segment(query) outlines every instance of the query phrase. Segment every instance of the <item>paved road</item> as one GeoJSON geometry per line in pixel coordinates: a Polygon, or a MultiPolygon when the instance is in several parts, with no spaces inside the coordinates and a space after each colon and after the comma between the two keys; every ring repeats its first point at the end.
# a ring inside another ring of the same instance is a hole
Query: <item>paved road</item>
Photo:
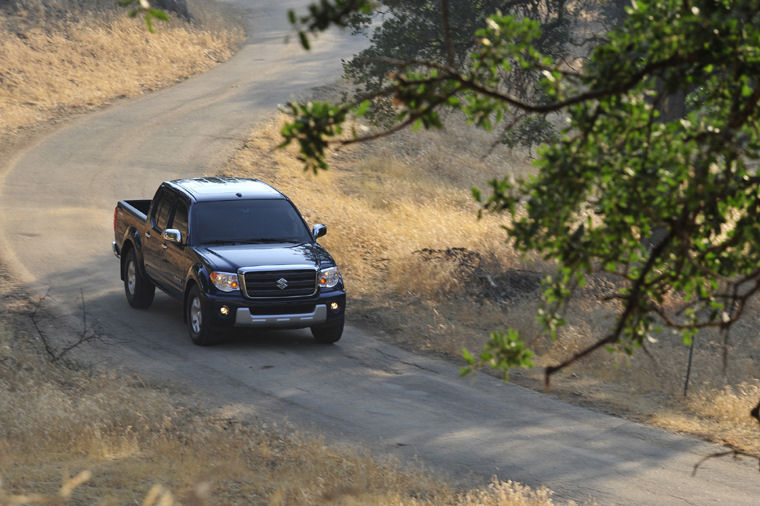
{"type": "Polygon", "coordinates": [[[284,45],[285,11],[292,1],[234,0],[249,21],[251,37],[236,57],[218,68],[159,93],[123,103],[85,117],[53,133],[0,168],[0,255],[30,288],[49,293],[62,313],[78,314],[80,291],[86,295],[89,318],[111,338],[108,345],[91,348],[91,359],[114,364],[195,394],[210,406],[230,415],[276,420],[285,418],[347,441],[360,441],[403,458],[417,456],[429,465],[457,475],[472,473],[487,480],[491,475],[552,488],[560,499],[583,500],[593,495],[601,504],[758,504],[760,477],[754,465],[724,459],[709,461],[695,479],[690,476],[692,464],[718,447],[559,402],[537,393],[480,375],[474,383],[458,378],[454,364],[407,353],[349,326],[342,341],[332,347],[316,346],[307,331],[272,332],[255,338],[241,335],[211,349],[192,346],[182,323],[180,304],[160,294],[149,312],[134,311],[127,306],[118,277],[118,263],[110,252],[112,211],[116,199],[148,197],[162,180],[216,172],[258,119],[272,113],[274,106],[336,77],[340,57],[349,56],[364,43],[340,33],[321,36],[314,53],[304,54],[296,44],[284,45]]]}

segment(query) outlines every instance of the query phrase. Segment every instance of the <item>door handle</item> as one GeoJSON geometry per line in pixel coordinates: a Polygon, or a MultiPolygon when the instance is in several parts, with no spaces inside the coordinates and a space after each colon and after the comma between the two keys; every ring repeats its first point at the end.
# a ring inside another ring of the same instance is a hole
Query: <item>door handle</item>
{"type": "Polygon", "coordinates": [[[150,231],[146,231],[145,234],[144,233],[146,239],[150,239],[151,235],[150,231]]]}
{"type": "Polygon", "coordinates": [[[168,248],[168,247],[167,243],[162,243],[161,247],[163,248],[161,249],[165,249],[164,250],[168,248]]]}

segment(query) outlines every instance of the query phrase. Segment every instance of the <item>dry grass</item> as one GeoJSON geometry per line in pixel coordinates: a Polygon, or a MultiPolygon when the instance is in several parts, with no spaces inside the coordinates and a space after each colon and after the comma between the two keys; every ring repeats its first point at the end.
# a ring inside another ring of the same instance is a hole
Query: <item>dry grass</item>
{"type": "MultiPolygon", "coordinates": [[[[278,150],[280,117],[254,131],[246,144],[230,162],[225,174],[257,177],[278,187],[298,205],[310,223],[326,223],[331,232],[322,240],[345,272],[352,323],[369,326],[401,345],[457,358],[462,347],[479,351],[491,331],[507,327],[517,328],[537,354],[537,366],[552,365],[596,341],[613,324],[616,307],[602,298],[615,287],[605,279],[593,278],[567,310],[568,325],[554,343],[541,336],[535,316],[540,294],[539,281],[554,270],[550,264],[519,256],[504,240],[502,216],[489,216],[476,220],[477,207],[469,195],[469,188],[508,171],[523,174],[531,170],[527,158],[493,146],[492,138],[451,117],[447,131],[407,133],[331,153],[331,170],[316,177],[303,172],[293,150],[278,150]]],[[[689,398],[682,397],[688,350],[676,335],[664,334],[647,346],[654,359],[640,352],[632,356],[600,352],[553,379],[553,394],[573,401],[589,404],[676,430],[693,433],[760,454],[756,423],[748,412],[760,397],[758,388],[760,344],[754,337],[760,311],[754,307],[744,322],[732,331],[729,368],[724,378],[719,339],[708,331],[697,335],[689,398]]],[[[540,369],[511,373],[514,381],[537,388],[544,386],[540,369]]]]}
{"type": "Polygon", "coordinates": [[[116,9],[115,3],[100,5],[97,1],[95,10],[81,10],[75,0],[47,2],[26,0],[15,9],[0,9],[0,136],[13,134],[23,129],[48,121],[72,110],[88,110],[122,97],[133,96],[163,87],[212,67],[229,58],[237,41],[242,38],[242,31],[232,26],[211,31],[202,25],[192,24],[173,16],[169,23],[158,22],[156,33],[149,34],[141,18],[128,18],[124,9],[116,9]]]}

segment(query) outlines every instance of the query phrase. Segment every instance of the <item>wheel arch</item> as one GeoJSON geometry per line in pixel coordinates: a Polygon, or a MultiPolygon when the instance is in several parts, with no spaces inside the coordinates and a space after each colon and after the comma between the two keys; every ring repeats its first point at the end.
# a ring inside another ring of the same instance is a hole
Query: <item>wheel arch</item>
{"type": "Polygon", "coordinates": [[[183,293],[183,310],[187,312],[187,300],[190,290],[195,286],[197,286],[202,296],[208,292],[210,280],[209,279],[209,274],[204,265],[200,263],[196,263],[191,267],[186,275],[183,293]]]}
{"type": "Polygon", "coordinates": [[[133,244],[129,239],[123,243],[121,250],[120,261],[120,276],[122,281],[124,281],[125,277],[126,261],[128,257],[129,252],[135,249],[133,244]]]}
{"type": "Polygon", "coordinates": [[[126,259],[128,251],[133,250],[135,251],[137,266],[143,276],[145,273],[142,256],[140,237],[139,233],[134,226],[130,226],[125,232],[122,241],[120,259],[120,273],[122,281],[124,280],[126,259]]]}
{"type": "Polygon", "coordinates": [[[185,284],[183,296],[183,315],[187,315],[187,309],[188,297],[190,290],[194,287],[199,286],[196,280],[192,277],[190,277],[185,284]]]}

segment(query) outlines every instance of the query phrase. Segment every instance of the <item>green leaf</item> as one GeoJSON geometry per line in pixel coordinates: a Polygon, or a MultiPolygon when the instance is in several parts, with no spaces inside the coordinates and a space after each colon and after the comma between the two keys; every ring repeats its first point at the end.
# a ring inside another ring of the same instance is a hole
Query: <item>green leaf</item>
{"type": "Polygon", "coordinates": [[[152,17],[149,11],[145,13],[144,17],[148,31],[151,33],[155,33],[155,31],[152,22],[152,17]]]}
{"type": "Polygon", "coordinates": [[[360,104],[356,110],[355,109],[355,114],[360,117],[365,115],[369,109],[371,102],[370,100],[365,100],[360,103],[360,104]]]}
{"type": "Polygon", "coordinates": [[[302,47],[306,50],[310,50],[310,43],[307,36],[305,32],[301,31],[300,31],[298,35],[299,35],[299,39],[302,47]]]}
{"type": "Polygon", "coordinates": [[[168,22],[170,19],[169,15],[163,10],[159,9],[152,8],[148,10],[152,17],[168,22]]]}

